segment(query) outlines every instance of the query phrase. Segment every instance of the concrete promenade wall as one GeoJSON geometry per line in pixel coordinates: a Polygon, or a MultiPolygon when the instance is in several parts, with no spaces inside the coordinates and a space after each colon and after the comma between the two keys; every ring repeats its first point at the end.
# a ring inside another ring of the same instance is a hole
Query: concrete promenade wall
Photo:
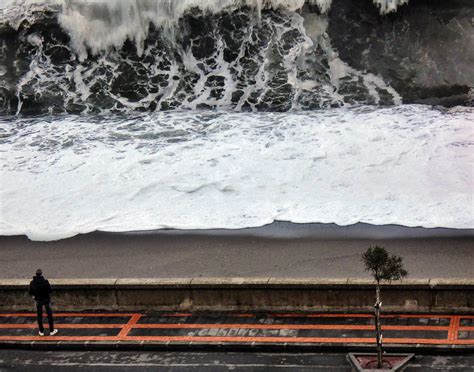
{"type": "MultiPolygon", "coordinates": [[[[361,312],[370,311],[374,302],[374,283],[368,280],[352,279],[343,280],[250,278],[185,278],[181,279],[50,279],[54,289],[53,300],[54,311],[77,311],[96,310],[119,311],[280,311],[292,312],[305,311],[344,311],[361,312]]],[[[474,313],[474,279],[427,279],[425,280],[411,280],[383,285],[382,292],[383,308],[385,312],[449,312],[474,313]]],[[[0,312],[21,311],[33,311],[34,304],[27,291],[29,280],[0,280],[0,312]]]]}

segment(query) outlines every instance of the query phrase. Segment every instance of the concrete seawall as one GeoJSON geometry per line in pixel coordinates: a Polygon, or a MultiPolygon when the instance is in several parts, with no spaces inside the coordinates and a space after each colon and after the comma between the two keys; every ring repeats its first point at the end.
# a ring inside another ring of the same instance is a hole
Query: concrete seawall
{"type": "MultiPolygon", "coordinates": [[[[286,311],[290,312],[307,311],[341,311],[361,312],[370,311],[374,302],[374,283],[368,280],[352,279],[345,280],[250,278],[185,278],[175,279],[50,279],[54,289],[53,302],[55,311],[113,310],[118,311],[209,311],[286,311]]],[[[423,280],[411,280],[383,285],[382,292],[383,307],[385,312],[425,312],[436,313],[451,312],[470,313],[474,312],[474,279],[427,279],[423,280]]],[[[0,311],[6,312],[17,311],[32,311],[34,306],[27,289],[30,280],[0,280],[0,311]]]]}

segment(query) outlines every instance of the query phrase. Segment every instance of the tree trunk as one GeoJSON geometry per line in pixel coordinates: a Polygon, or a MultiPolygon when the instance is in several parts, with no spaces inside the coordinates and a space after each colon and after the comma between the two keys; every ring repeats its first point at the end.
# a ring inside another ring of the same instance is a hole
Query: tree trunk
{"type": "Polygon", "coordinates": [[[382,337],[381,322],[380,318],[381,312],[380,291],[380,284],[381,283],[377,282],[376,289],[376,302],[374,307],[375,309],[375,324],[376,332],[377,352],[377,356],[378,368],[382,368],[382,337]]]}

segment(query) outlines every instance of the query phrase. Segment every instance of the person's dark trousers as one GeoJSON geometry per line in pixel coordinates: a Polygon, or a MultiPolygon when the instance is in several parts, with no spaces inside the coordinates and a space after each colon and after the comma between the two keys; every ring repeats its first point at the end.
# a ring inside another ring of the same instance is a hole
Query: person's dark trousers
{"type": "Polygon", "coordinates": [[[54,329],[54,326],[52,310],[51,311],[50,303],[47,301],[37,301],[36,305],[37,307],[37,318],[39,329],[41,333],[44,333],[43,318],[43,306],[44,306],[48,317],[49,327],[51,333],[54,329]]]}

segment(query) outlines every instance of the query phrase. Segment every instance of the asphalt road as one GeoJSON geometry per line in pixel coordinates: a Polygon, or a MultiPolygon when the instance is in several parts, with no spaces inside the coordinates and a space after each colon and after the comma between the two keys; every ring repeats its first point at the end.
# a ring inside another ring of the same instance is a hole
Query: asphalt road
{"type": "MultiPolygon", "coordinates": [[[[64,352],[0,350],[0,371],[32,371],[36,372],[47,371],[83,371],[85,367],[89,370],[100,371],[194,371],[272,371],[352,371],[344,354],[300,354],[278,353],[257,353],[177,352],[64,352]]],[[[446,371],[471,372],[474,367],[474,355],[462,356],[417,356],[404,372],[446,371]]]]}
{"type": "Polygon", "coordinates": [[[360,261],[360,255],[371,244],[381,244],[391,252],[403,257],[410,278],[474,278],[474,237],[455,238],[448,237],[395,239],[320,239],[312,237],[296,238],[280,238],[245,236],[142,234],[117,234],[95,233],[55,242],[33,242],[24,237],[0,237],[0,279],[30,278],[39,266],[48,278],[158,278],[213,277],[235,277],[364,278],[368,277],[360,261]]]}

